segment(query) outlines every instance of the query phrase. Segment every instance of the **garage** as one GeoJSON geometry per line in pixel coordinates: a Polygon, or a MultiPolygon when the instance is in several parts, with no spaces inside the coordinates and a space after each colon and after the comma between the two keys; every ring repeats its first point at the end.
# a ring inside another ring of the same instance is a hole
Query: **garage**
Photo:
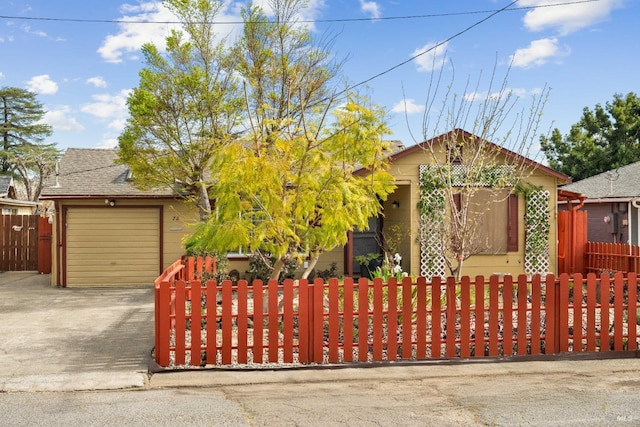
{"type": "Polygon", "coordinates": [[[161,209],[157,207],[90,207],[67,207],[65,214],[66,230],[65,236],[66,286],[106,286],[151,285],[160,272],[161,262],[161,209]]]}

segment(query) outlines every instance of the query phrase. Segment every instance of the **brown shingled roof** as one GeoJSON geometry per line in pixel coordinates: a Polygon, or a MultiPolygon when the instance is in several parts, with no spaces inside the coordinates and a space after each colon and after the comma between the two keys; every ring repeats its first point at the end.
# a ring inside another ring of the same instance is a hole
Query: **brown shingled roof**
{"type": "Polygon", "coordinates": [[[128,179],[129,171],[127,166],[115,163],[117,156],[117,151],[113,149],[92,149],[68,148],[59,163],[58,176],[51,176],[41,194],[41,199],[74,198],[107,197],[128,197],[132,198],[175,197],[175,193],[170,188],[146,190],[141,190],[135,187],[128,179]]]}

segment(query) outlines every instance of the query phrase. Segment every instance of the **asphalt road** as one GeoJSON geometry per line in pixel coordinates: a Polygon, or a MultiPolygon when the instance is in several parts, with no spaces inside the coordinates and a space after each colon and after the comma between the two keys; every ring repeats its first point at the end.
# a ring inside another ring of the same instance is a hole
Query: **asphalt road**
{"type": "Polygon", "coordinates": [[[233,383],[224,379],[205,387],[156,388],[140,390],[49,393],[0,393],[0,411],[3,425],[16,426],[122,425],[141,426],[409,426],[640,426],[640,359],[606,361],[550,362],[549,369],[529,362],[491,365],[397,367],[335,371],[319,371],[309,374],[309,382],[295,373],[254,373],[256,382],[239,380],[233,383]]]}

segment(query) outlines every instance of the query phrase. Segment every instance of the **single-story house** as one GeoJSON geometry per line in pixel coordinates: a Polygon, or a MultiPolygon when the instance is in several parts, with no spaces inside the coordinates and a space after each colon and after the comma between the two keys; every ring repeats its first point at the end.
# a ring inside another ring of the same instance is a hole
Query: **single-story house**
{"type": "Polygon", "coordinates": [[[41,195],[41,200],[53,201],[54,206],[52,272],[52,285],[64,286],[150,285],[163,269],[185,254],[181,240],[189,231],[189,225],[198,219],[194,210],[181,201],[171,189],[140,190],[132,184],[128,167],[116,163],[117,151],[112,149],[89,149],[69,148],[61,158],[57,175],[50,178],[41,195]]]}
{"type": "MultiPolygon", "coordinates": [[[[516,163],[527,167],[523,178],[530,188],[536,188],[536,195],[528,207],[523,194],[510,194],[511,188],[504,188],[505,197],[482,201],[490,206],[481,216],[484,237],[492,242],[484,253],[474,255],[464,262],[463,274],[473,277],[477,275],[539,273],[557,273],[557,232],[556,211],[558,186],[571,182],[569,177],[546,166],[521,156],[516,153],[487,142],[498,150],[507,163],[516,163]],[[549,229],[545,250],[534,259],[525,251],[526,241],[536,230],[525,231],[525,217],[528,209],[535,211],[546,210],[549,214],[549,229]]],[[[371,219],[368,231],[352,233],[346,247],[334,250],[321,256],[317,269],[325,269],[334,261],[344,275],[359,274],[359,268],[353,257],[372,251],[379,251],[379,236],[386,227],[402,224],[410,229],[409,238],[404,239],[399,249],[402,269],[413,276],[448,275],[443,263],[432,260],[434,240],[430,240],[428,229],[429,225],[422,221],[418,206],[421,196],[420,183],[421,171],[429,167],[431,156],[427,154],[426,148],[433,145],[441,145],[453,138],[471,139],[476,137],[460,128],[392,154],[390,158],[390,170],[396,181],[397,188],[383,204],[383,214],[377,218],[371,219]]]]}
{"type": "MultiPolygon", "coordinates": [[[[52,284],[62,286],[89,286],[150,284],[161,271],[185,253],[182,241],[197,218],[196,208],[181,201],[170,188],[144,191],[133,186],[126,166],[115,163],[117,150],[83,149],[70,148],[62,158],[57,175],[42,192],[41,199],[54,201],[55,210],[52,284]]],[[[568,177],[545,166],[494,145],[505,160],[516,159],[528,169],[526,180],[537,193],[528,206],[523,194],[512,194],[511,188],[502,188],[503,196],[495,200],[480,200],[490,208],[482,216],[483,237],[492,242],[488,250],[465,261],[464,275],[514,274],[557,271],[557,232],[555,212],[558,186],[570,182],[568,177]],[[533,261],[525,249],[526,239],[533,233],[525,231],[525,214],[532,211],[548,213],[549,233],[543,237],[544,249],[533,261]],[[532,271],[533,264],[540,271],[532,271]]],[[[456,130],[408,148],[396,143],[390,158],[390,172],[395,176],[397,188],[383,203],[383,214],[371,219],[369,230],[349,232],[348,244],[321,255],[316,270],[328,269],[335,262],[338,274],[352,276],[360,274],[359,264],[354,260],[357,256],[380,251],[380,236],[386,227],[401,226],[408,229],[408,237],[403,240],[398,249],[403,270],[412,275],[448,275],[441,260],[432,260],[434,242],[429,240],[428,225],[422,220],[418,206],[422,196],[420,180],[430,161],[424,150],[428,145],[439,144],[453,137],[476,138],[464,130],[456,130]]],[[[246,254],[229,254],[229,270],[238,270],[240,277],[248,278],[249,263],[246,254]]]]}
{"type": "Polygon", "coordinates": [[[4,175],[0,177],[0,214],[5,215],[32,215],[37,211],[38,203],[33,201],[19,200],[17,196],[15,183],[13,177],[4,175]]]}
{"type": "MultiPolygon", "coordinates": [[[[582,210],[586,211],[588,215],[588,226],[587,237],[589,241],[599,242],[640,244],[640,162],[637,162],[562,186],[561,189],[581,194],[586,197],[582,210]]],[[[565,204],[561,203],[558,207],[559,211],[565,209],[565,204]]]]}

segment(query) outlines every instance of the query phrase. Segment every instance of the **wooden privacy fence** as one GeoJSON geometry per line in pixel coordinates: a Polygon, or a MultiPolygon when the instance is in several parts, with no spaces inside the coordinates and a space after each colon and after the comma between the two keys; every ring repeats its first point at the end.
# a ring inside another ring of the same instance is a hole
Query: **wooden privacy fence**
{"type": "Polygon", "coordinates": [[[35,215],[0,215],[0,271],[26,271],[38,269],[38,223],[39,217],[35,215]]]}
{"type": "Polygon", "coordinates": [[[586,267],[587,272],[593,272],[598,274],[603,273],[624,272],[640,272],[640,246],[618,243],[587,242],[586,249],[587,266],[586,267]]]}
{"type": "Polygon", "coordinates": [[[156,285],[156,336],[155,359],[161,367],[306,364],[336,364],[340,363],[511,356],[590,352],[633,351],[638,349],[638,282],[635,274],[617,274],[613,277],[577,274],[571,279],[565,274],[560,276],[504,278],[465,277],[457,284],[452,278],[427,280],[404,278],[403,282],[346,278],[341,282],[332,278],[327,284],[320,279],[262,283],[200,281],[197,274],[184,275],[189,268],[174,264],[156,285]]]}

